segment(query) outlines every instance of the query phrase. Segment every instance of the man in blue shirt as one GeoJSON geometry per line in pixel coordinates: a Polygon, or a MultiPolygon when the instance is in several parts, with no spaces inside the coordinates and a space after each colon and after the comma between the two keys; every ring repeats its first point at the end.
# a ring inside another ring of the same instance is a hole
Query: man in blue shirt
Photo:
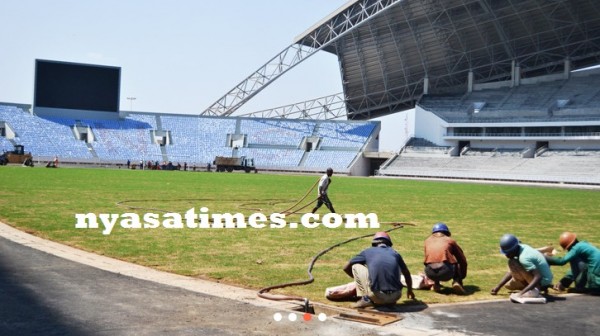
{"type": "Polygon", "coordinates": [[[377,232],[372,241],[372,247],[364,250],[350,260],[344,268],[344,272],[355,279],[357,287],[357,296],[362,297],[359,301],[353,304],[353,308],[362,308],[375,305],[394,305],[401,296],[403,284],[401,283],[400,274],[404,276],[407,287],[407,298],[411,299],[415,298],[412,288],[412,280],[410,272],[403,259],[395,250],[391,248],[393,244],[390,237],[387,232],[377,232]]]}

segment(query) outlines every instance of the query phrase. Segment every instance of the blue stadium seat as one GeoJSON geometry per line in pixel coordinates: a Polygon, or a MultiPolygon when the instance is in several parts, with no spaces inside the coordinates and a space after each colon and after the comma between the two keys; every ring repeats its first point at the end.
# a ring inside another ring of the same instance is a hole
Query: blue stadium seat
{"type": "MultiPolygon", "coordinates": [[[[95,159],[85,142],[75,138],[73,125],[89,126],[94,136],[91,146],[100,161],[109,162],[149,160],[163,162],[163,152],[158,144],[154,143],[153,130],[169,131],[171,143],[163,147],[168,159],[174,163],[203,164],[211,163],[216,156],[232,156],[236,151],[227,144],[228,135],[236,134],[236,125],[240,135],[246,135],[246,144],[237,149],[237,155],[254,158],[257,166],[290,169],[322,169],[330,166],[337,170],[348,171],[351,163],[364,146],[375,129],[376,123],[364,122],[322,121],[205,117],[198,116],[139,113],[130,113],[125,119],[101,120],[48,117],[41,118],[30,114],[15,106],[0,105],[0,121],[6,121],[16,133],[15,142],[23,145],[36,156],[41,156],[88,160],[95,159]],[[301,147],[303,139],[310,136],[321,138],[320,144],[310,152],[305,152],[301,147]]],[[[12,143],[4,138],[0,138],[0,149],[9,150],[13,148],[12,143]]]]}

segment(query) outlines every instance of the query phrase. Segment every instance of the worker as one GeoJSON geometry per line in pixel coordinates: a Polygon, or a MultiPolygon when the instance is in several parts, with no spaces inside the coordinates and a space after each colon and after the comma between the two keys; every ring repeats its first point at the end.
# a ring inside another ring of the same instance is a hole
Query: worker
{"type": "Polygon", "coordinates": [[[343,269],[346,274],[353,278],[356,284],[356,294],[361,298],[351,307],[355,308],[363,308],[376,305],[394,305],[401,297],[403,286],[401,282],[400,273],[404,276],[407,288],[407,298],[411,299],[415,298],[412,288],[412,280],[410,272],[403,259],[399,253],[392,249],[392,240],[387,232],[376,232],[372,241],[371,247],[364,250],[350,260],[343,269]]]}
{"type": "Polygon", "coordinates": [[[335,213],[333,206],[328,196],[328,190],[329,186],[332,182],[331,177],[333,173],[333,168],[327,168],[326,173],[320,179],[318,185],[318,195],[317,204],[312,211],[314,214],[324,203],[331,213],[335,213]]]}
{"type": "Polygon", "coordinates": [[[513,234],[504,234],[500,240],[500,245],[501,251],[508,259],[509,272],[506,273],[498,285],[491,290],[491,295],[496,295],[502,286],[506,285],[506,288],[510,290],[518,290],[517,297],[525,296],[530,297],[540,297],[540,292],[546,292],[551,285],[553,276],[548,263],[542,253],[526,244],[522,244],[513,234]]]}
{"type": "Polygon", "coordinates": [[[547,256],[546,258],[550,265],[564,265],[569,262],[571,268],[559,282],[554,285],[554,289],[558,291],[563,291],[570,287],[571,283],[575,283],[575,290],[579,292],[584,292],[600,294],[600,249],[585,241],[579,241],[575,233],[569,232],[563,232],[559,238],[559,244],[568,253],[563,257],[555,257],[547,256]]]}
{"type": "Polygon", "coordinates": [[[456,294],[464,295],[463,280],[467,274],[467,261],[462,249],[455,240],[451,238],[451,233],[447,225],[442,222],[438,222],[433,226],[431,235],[426,239],[424,248],[425,258],[424,262],[425,268],[424,272],[427,277],[435,282],[432,288],[435,292],[440,292],[441,288],[440,281],[446,281],[453,280],[452,288],[456,294]]]}

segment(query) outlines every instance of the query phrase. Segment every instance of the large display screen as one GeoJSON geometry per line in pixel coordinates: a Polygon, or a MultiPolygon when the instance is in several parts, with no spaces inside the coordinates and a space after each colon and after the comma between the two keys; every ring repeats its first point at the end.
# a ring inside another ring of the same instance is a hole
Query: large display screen
{"type": "Polygon", "coordinates": [[[35,83],[34,106],[39,107],[114,112],[118,112],[119,106],[120,78],[121,68],[105,66],[42,60],[36,60],[35,73],[35,83]]]}

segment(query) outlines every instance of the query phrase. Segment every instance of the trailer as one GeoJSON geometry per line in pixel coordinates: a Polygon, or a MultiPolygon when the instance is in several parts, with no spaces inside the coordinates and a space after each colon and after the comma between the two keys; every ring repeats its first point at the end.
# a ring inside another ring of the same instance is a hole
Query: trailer
{"type": "Polygon", "coordinates": [[[225,172],[223,171],[232,172],[235,170],[242,170],[248,173],[253,171],[257,174],[257,170],[254,164],[254,159],[245,157],[246,156],[238,157],[229,157],[217,156],[214,161],[215,166],[217,172],[225,172]]]}

